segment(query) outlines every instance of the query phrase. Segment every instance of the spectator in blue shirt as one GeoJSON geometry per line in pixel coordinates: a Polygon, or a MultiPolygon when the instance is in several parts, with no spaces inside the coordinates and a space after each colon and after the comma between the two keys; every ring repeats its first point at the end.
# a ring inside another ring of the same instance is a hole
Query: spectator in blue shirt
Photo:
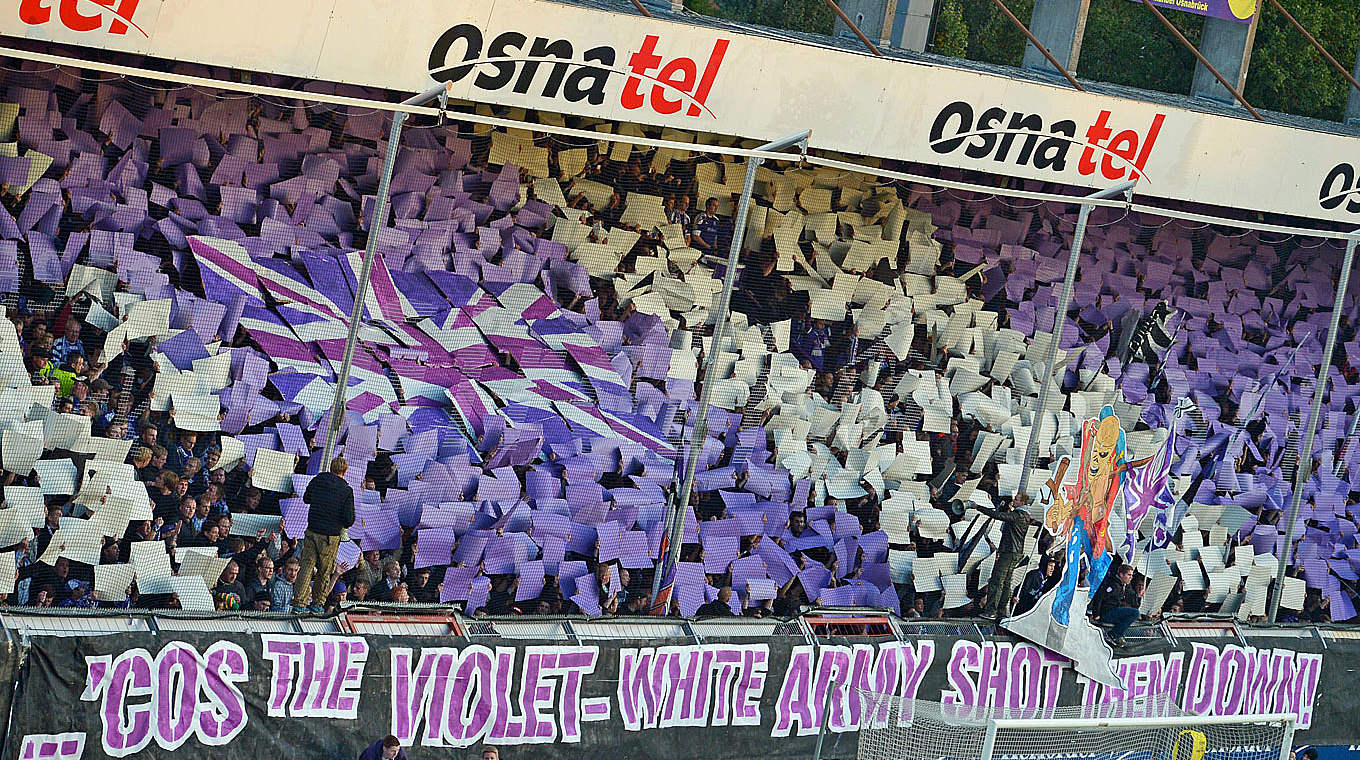
{"type": "Polygon", "coordinates": [[[210,483],[205,490],[204,493],[199,495],[199,499],[206,499],[210,506],[210,514],[223,515],[231,513],[226,499],[222,497],[222,485],[215,483],[210,483]]]}
{"type": "Polygon", "coordinates": [[[72,353],[85,354],[84,345],[80,338],[82,324],[74,318],[68,318],[65,325],[64,335],[54,342],[51,351],[53,361],[59,365],[64,364],[72,353]]]}
{"type": "Polygon", "coordinates": [[[93,608],[98,607],[98,602],[90,592],[90,585],[84,581],[73,579],[67,582],[70,590],[70,596],[59,604],[60,607],[93,608]]]}
{"type": "Polygon", "coordinates": [[[688,234],[690,226],[690,217],[688,211],[688,197],[683,196],[684,200],[682,205],[675,195],[671,195],[666,198],[666,207],[668,221],[672,224],[680,225],[683,231],[688,234]]]}
{"type": "Polygon", "coordinates": [[[717,249],[720,229],[720,220],[718,216],[718,199],[710,196],[705,203],[705,211],[694,219],[691,230],[691,246],[705,252],[717,249]]]}
{"type": "Polygon", "coordinates": [[[177,443],[171,448],[167,449],[168,456],[166,466],[177,472],[182,472],[187,460],[197,455],[194,450],[197,443],[197,433],[192,431],[180,430],[177,443]]]}
{"type": "Polygon", "coordinates": [[[858,360],[858,341],[857,328],[851,325],[836,333],[828,350],[824,368],[829,371],[834,371],[853,364],[858,360]]]}
{"type": "Polygon", "coordinates": [[[185,497],[188,499],[194,499],[194,512],[192,517],[188,518],[187,522],[190,530],[194,535],[201,534],[210,517],[215,520],[219,515],[212,514],[211,504],[210,500],[205,497],[185,497]]]}
{"type": "Polygon", "coordinates": [[[823,370],[825,363],[826,353],[831,337],[831,330],[822,319],[803,323],[805,328],[793,337],[792,346],[797,354],[819,372],[823,370]]]}
{"type": "Polygon", "coordinates": [[[190,456],[185,459],[181,476],[188,484],[187,489],[188,493],[195,496],[202,494],[206,491],[208,484],[207,474],[203,471],[201,458],[194,456],[190,456]]]}
{"type": "Polygon", "coordinates": [[[275,611],[287,611],[290,607],[294,592],[294,584],[300,571],[300,560],[295,557],[289,557],[283,564],[282,570],[274,580],[271,589],[271,608],[275,611]]]}

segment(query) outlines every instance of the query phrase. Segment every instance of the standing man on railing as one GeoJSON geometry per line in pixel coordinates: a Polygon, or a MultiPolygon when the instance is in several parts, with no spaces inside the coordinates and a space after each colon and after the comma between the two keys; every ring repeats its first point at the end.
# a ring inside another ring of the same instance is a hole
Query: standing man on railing
{"type": "Polygon", "coordinates": [[[983,617],[999,619],[1004,617],[1011,597],[1012,579],[1014,571],[1022,558],[1027,531],[1035,522],[1024,508],[1027,501],[1025,494],[1017,494],[1013,502],[1003,501],[999,511],[977,504],[973,505],[985,516],[1003,521],[1002,533],[989,585],[983,617]]]}
{"type": "Polygon", "coordinates": [[[292,610],[294,614],[324,614],[324,607],[336,561],[337,552],[344,532],[353,525],[355,518],[353,489],[343,478],[347,471],[347,463],[341,456],[331,461],[330,471],[317,476],[309,484],[302,499],[309,505],[308,522],[300,555],[300,569],[294,587],[292,610]]]}

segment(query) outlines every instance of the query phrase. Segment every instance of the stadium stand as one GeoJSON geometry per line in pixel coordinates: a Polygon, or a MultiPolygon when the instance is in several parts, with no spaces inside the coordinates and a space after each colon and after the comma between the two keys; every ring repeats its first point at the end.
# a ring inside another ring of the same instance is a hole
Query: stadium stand
{"type": "MultiPolygon", "coordinates": [[[[1283,536],[1281,524],[1338,268],[1336,242],[1223,229],[1104,209],[1096,211],[1060,347],[1061,395],[1035,425],[1037,398],[1077,206],[1023,202],[790,164],[761,167],[728,345],[713,347],[710,322],[744,165],[710,155],[471,124],[453,114],[409,128],[402,148],[354,365],[342,439],[358,514],[330,602],[455,603],[471,614],[610,614],[646,611],[704,353],[719,351],[720,374],[679,564],[674,615],[792,615],[804,605],[887,607],[908,617],[968,616],[981,611],[1000,531],[974,509],[1012,499],[1029,439],[1039,436],[1038,483],[1072,444],[1079,422],[1112,405],[1136,453],[1151,453],[1185,400],[1173,474],[1182,518],[1168,544],[1135,559],[1142,614],[1217,611],[1260,620],[1283,536]]],[[[247,97],[10,62],[0,114],[0,289],[8,322],[0,333],[5,511],[0,511],[0,575],[13,580],[9,605],[271,610],[285,602],[307,509],[298,495],[317,471],[372,208],[389,116],[385,112],[247,97]]],[[[1314,477],[1307,486],[1282,606],[1299,621],[1352,620],[1359,560],[1350,476],[1360,448],[1351,444],[1360,344],[1345,315],[1314,477]]],[[[1018,581],[1050,546],[1031,535],[1018,581]]],[[[570,117],[566,125],[608,132],[610,125],[570,117]]],[[[501,113],[562,125],[561,116],[501,113]]]]}

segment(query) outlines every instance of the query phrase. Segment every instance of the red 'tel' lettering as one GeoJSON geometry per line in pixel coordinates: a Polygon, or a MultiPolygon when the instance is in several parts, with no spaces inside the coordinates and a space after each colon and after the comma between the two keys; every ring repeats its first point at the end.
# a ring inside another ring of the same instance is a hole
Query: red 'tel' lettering
{"type": "Polygon", "coordinates": [[[664,115],[674,114],[685,108],[686,115],[693,117],[707,111],[706,102],[729,44],[729,40],[717,39],[701,74],[697,63],[692,58],[678,57],[667,61],[655,51],[660,37],[646,34],[639,49],[629,57],[629,73],[621,97],[621,104],[632,111],[648,103],[656,113],[664,115]],[[650,92],[646,92],[645,80],[651,81],[650,92]]]}
{"type": "Polygon", "coordinates": [[[110,34],[125,34],[130,27],[136,27],[141,34],[146,35],[132,20],[140,0],[20,0],[18,12],[20,20],[26,24],[37,25],[48,23],[52,16],[52,5],[56,5],[59,22],[65,27],[75,32],[89,32],[105,28],[105,19],[108,19],[107,30],[110,34]],[[96,9],[94,13],[82,12],[81,2],[96,9]]]}

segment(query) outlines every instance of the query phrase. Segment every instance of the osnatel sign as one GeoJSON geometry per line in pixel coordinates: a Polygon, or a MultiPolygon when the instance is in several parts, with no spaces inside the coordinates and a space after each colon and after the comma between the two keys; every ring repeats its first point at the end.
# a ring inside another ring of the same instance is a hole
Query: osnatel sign
{"type": "Polygon", "coordinates": [[[301,77],[420,92],[434,81],[450,81],[461,99],[768,140],[810,127],[814,148],[964,168],[1096,188],[1138,178],[1140,195],[1353,223],[1360,222],[1360,140],[1075,91],[987,74],[937,67],[536,0],[461,3],[433,0],[375,3],[370,0],[239,0],[23,0],[0,14],[0,33],[301,77]]]}

